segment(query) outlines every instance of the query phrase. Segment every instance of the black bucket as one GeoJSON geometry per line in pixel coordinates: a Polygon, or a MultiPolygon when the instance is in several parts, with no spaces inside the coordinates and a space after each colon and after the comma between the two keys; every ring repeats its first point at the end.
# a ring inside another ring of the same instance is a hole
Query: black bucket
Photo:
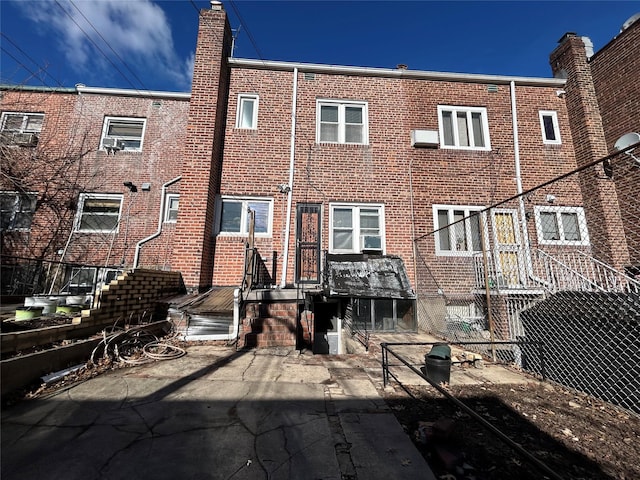
{"type": "Polygon", "coordinates": [[[449,346],[445,344],[435,344],[430,351],[425,357],[425,371],[427,378],[438,384],[450,382],[451,358],[451,350],[449,346]]]}

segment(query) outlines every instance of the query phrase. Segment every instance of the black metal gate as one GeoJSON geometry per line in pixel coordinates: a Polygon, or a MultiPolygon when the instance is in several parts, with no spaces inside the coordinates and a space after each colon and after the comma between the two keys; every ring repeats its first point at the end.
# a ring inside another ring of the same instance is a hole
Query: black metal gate
{"type": "Polygon", "coordinates": [[[316,284],[320,283],[320,250],[321,228],[321,204],[300,204],[297,206],[296,219],[296,270],[295,281],[299,284],[316,284]]]}

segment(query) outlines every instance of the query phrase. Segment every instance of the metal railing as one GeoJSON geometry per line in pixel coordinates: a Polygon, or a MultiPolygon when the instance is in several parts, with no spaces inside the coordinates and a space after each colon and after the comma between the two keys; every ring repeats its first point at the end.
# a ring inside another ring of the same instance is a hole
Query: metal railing
{"type": "MultiPolygon", "coordinates": [[[[437,218],[456,218],[456,222],[435,226],[434,231],[415,239],[417,312],[419,329],[450,342],[479,341],[530,341],[544,343],[547,362],[545,375],[551,380],[640,414],[640,358],[637,354],[640,349],[640,197],[636,191],[640,181],[640,166],[623,154],[609,156],[614,173],[611,178],[602,172],[602,165],[597,162],[568,173],[502,201],[488,196],[483,201],[491,207],[438,207],[437,218]]],[[[529,372],[538,373],[540,366],[514,355],[513,363],[529,372]]],[[[482,192],[477,195],[477,201],[482,202],[482,192]]],[[[460,204],[470,205],[466,197],[460,204]]]]}

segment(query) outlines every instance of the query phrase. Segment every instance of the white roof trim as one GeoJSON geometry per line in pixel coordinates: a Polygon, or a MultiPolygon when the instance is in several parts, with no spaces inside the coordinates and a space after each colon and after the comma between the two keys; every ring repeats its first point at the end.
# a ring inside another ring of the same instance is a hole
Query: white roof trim
{"type": "Polygon", "coordinates": [[[191,94],[188,92],[177,92],[155,91],[141,90],[95,87],[88,87],[79,83],[76,87],[76,91],[79,93],[87,93],[120,96],[152,97],[155,98],[182,99],[190,99],[191,94]]]}
{"type": "Polygon", "coordinates": [[[513,82],[520,85],[542,86],[557,87],[565,85],[566,79],[493,75],[456,73],[413,70],[346,66],[273,61],[268,61],[249,59],[228,58],[229,65],[233,67],[292,71],[296,68],[301,72],[308,72],[352,75],[432,80],[462,82],[477,83],[506,84],[513,82]]]}

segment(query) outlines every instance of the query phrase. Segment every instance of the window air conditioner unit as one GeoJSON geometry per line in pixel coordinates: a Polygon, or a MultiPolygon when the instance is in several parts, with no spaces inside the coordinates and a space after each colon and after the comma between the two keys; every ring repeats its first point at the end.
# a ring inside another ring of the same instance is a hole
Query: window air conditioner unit
{"type": "Polygon", "coordinates": [[[103,140],[103,148],[111,150],[121,150],[122,148],[122,143],[119,139],[115,138],[106,138],[104,139],[103,140]]]}
{"type": "Polygon", "coordinates": [[[430,130],[411,130],[411,147],[438,147],[439,143],[438,132],[430,130]]]}
{"type": "Polygon", "coordinates": [[[37,145],[38,139],[37,134],[33,133],[13,133],[13,142],[18,145],[27,146],[33,146],[37,145]]]}

